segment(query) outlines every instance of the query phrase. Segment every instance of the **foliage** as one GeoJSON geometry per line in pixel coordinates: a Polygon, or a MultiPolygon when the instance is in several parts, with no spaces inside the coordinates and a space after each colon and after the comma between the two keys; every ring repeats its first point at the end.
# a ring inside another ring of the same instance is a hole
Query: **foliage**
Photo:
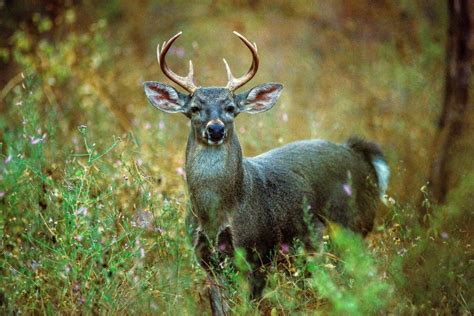
{"type": "MultiPolygon", "coordinates": [[[[281,81],[286,89],[278,109],[257,117],[240,118],[237,126],[246,154],[253,154],[296,139],[317,137],[341,140],[355,132],[381,142],[393,167],[389,206],[380,210],[375,231],[365,240],[339,227],[331,227],[316,244],[314,253],[306,253],[298,242],[290,251],[279,251],[270,269],[267,291],[260,307],[271,314],[345,314],[358,315],[392,313],[467,314],[473,310],[472,210],[474,175],[467,175],[444,207],[433,206],[431,215],[420,221],[411,203],[417,197],[426,172],[427,142],[441,100],[443,36],[446,24],[444,6],[403,1],[376,5],[365,14],[361,2],[303,3],[290,5],[285,1],[276,1],[268,11],[264,1],[200,2],[195,4],[165,1],[138,5],[113,0],[106,5],[85,4],[67,7],[54,19],[36,14],[32,19],[35,31],[21,25],[9,39],[10,49],[0,47],[1,58],[13,60],[19,72],[1,91],[3,106],[0,118],[0,233],[0,312],[5,313],[82,313],[89,314],[146,313],[191,314],[209,313],[204,272],[196,264],[184,223],[186,204],[183,176],[183,157],[186,130],[184,121],[158,113],[146,104],[140,82],[156,78],[158,72],[152,46],[179,29],[186,31],[169,60],[180,74],[185,65],[182,60],[193,56],[199,84],[222,82],[224,70],[214,64],[218,57],[226,56],[235,69],[248,67],[244,53],[236,39],[222,39],[222,43],[208,40],[222,37],[222,29],[237,30],[256,40],[262,57],[261,69],[255,81],[281,81]],[[407,33],[404,24],[412,25],[415,31],[407,33]],[[391,30],[379,26],[392,23],[391,30]]],[[[224,267],[226,293],[235,314],[257,313],[257,305],[248,301],[247,264],[239,251],[233,263],[224,267]]]]}

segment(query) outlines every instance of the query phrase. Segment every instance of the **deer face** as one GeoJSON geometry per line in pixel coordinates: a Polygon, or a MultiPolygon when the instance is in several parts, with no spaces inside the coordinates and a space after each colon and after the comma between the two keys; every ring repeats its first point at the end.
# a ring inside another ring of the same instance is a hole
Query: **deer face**
{"type": "Polygon", "coordinates": [[[283,88],[281,84],[274,83],[270,83],[257,86],[246,92],[235,94],[227,88],[214,87],[202,88],[197,88],[194,93],[189,95],[179,92],[172,87],[158,82],[144,82],[145,92],[151,104],[164,112],[173,113],[182,113],[191,120],[191,128],[196,139],[203,144],[213,146],[221,145],[231,137],[234,131],[234,118],[239,114],[243,112],[250,113],[258,113],[266,111],[273,107],[277,100],[283,88]]]}
{"type": "Polygon", "coordinates": [[[157,53],[158,61],[163,72],[167,76],[173,81],[189,92],[189,94],[182,94],[169,85],[150,81],[144,83],[145,92],[152,105],[165,112],[172,113],[183,113],[190,119],[193,133],[196,139],[204,144],[214,146],[221,145],[232,136],[234,119],[240,112],[259,113],[268,110],[275,104],[283,88],[281,84],[271,83],[260,85],[244,93],[234,94],[234,91],[252,79],[258,70],[259,60],[256,44],[250,42],[239,33],[234,32],[249,49],[253,57],[250,69],[244,76],[237,78],[233,76],[227,63],[224,58],[228,79],[226,87],[217,87],[199,88],[194,82],[192,61],[189,62],[189,73],[185,78],[176,74],[167,66],[165,57],[172,44],[182,34],[180,32],[163,44],[162,48],[157,47],[157,53]]]}
{"type": "Polygon", "coordinates": [[[229,137],[233,131],[233,122],[236,114],[235,109],[235,102],[232,95],[227,89],[219,88],[203,88],[197,89],[190,102],[190,117],[194,134],[203,142],[209,145],[219,145],[223,143],[225,139],[229,137]]]}

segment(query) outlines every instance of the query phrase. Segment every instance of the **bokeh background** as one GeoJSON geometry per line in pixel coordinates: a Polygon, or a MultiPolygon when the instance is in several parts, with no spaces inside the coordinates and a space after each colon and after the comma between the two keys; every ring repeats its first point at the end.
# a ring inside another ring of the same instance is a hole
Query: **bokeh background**
{"type": "MultiPolygon", "coordinates": [[[[1,195],[2,253],[0,305],[3,311],[32,313],[42,311],[70,313],[108,311],[170,312],[174,309],[207,312],[205,293],[199,291],[205,279],[193,259],[184,226],[186,195],[183,166],[188,123],[184,116],[163,114],[148,104],[141,83],[150,79],[171,84],[160,71],[156,58],[156,45],[183,31],[168,56],[168,63],[177,74],[186,75],[188,60],[193,59],[197,83],[202,86],[223,86],[227,80],[222,57],[227,59],[235,75],[246,72],[252,59],[247,49],[231,32],[235,30],[257,43],[261,61],[259,72],[242,90],[264,82],[279,82],[285,86],[281,99],[271,111],[258,115],[239,115],[236,125],[245,154],[250,156],[298,139],[319,138],[340,142],[355,134],[379,143],[386,154],[392,173],[389,188],[391,207],[380,210],[370,252],[382,258],[377,267],[393,291],[400,291],[400,299],[389,298],[369,311],[456,312],[472,311],[472,297],[466,297],[473,273],[469,228],[460,232],[458,223],[449,226],[460,235],[450,245],[440,234],[456,235],[444,228],[419,224],[418,204],[431,205],[426,188],[444,92],[448,19],[447,3],[443,1],[283,1],[244,0],[220,1],[4,1],[0,2],[0,87],[1,195]],[[417,263],[418,251],[395,268],[390,265],[410,250],[417,240],[433,237],[441,244],[423,243],[430,266],[417,263]],[[447,260],[453,275],[429,281],[431,271],[438,274],[442,260],[447,260]],[[462,260],[455,262],[435,256],[448,249],[462,260]],[[420,281],[410,289],[405,282],[416,275],[420,281]],[[449,283],[444,292],[436,287],[449,283]]],[[[467,183],[458,195],[455,219],[461,223],[472,224],[472,158],[472,139],[464,134],[457,148],[455,170],[463,170],[449,181],[467,183]]],[[[337,311],[337,304],[314,295],[303,308],[337,311]]],[[[282,295],[296,295],[280,283],[282,295]]],[[[449,207],[437,213],[446,222],[449,207]]],[[[282,304],[281,311],[291,312],[293,307],[282,304]]]]}

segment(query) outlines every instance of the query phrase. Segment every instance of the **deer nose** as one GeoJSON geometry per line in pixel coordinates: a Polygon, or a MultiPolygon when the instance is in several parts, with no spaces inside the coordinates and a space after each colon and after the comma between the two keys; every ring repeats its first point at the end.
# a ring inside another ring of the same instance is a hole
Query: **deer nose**
{"type": "Polygon", "coordinates": [[[219,141],[223,139],[225,131],[225,128],[223,124],[217,123],[212,123],[207,126],[207,133],[209,138],[213,141],[219,141]]]}

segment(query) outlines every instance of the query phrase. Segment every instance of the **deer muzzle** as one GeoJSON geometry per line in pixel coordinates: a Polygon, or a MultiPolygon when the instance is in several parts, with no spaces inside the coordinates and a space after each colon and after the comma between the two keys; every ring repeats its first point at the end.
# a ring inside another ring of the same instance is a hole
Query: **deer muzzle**
{"type": "Polygon", "coordinates": [[[225,126],[223,122],[219,119],[215,119],[217,120],[213,120],[209,121],[206,125],[205,134],[209,145],[221,145],[225,137],[225,126]]]}

